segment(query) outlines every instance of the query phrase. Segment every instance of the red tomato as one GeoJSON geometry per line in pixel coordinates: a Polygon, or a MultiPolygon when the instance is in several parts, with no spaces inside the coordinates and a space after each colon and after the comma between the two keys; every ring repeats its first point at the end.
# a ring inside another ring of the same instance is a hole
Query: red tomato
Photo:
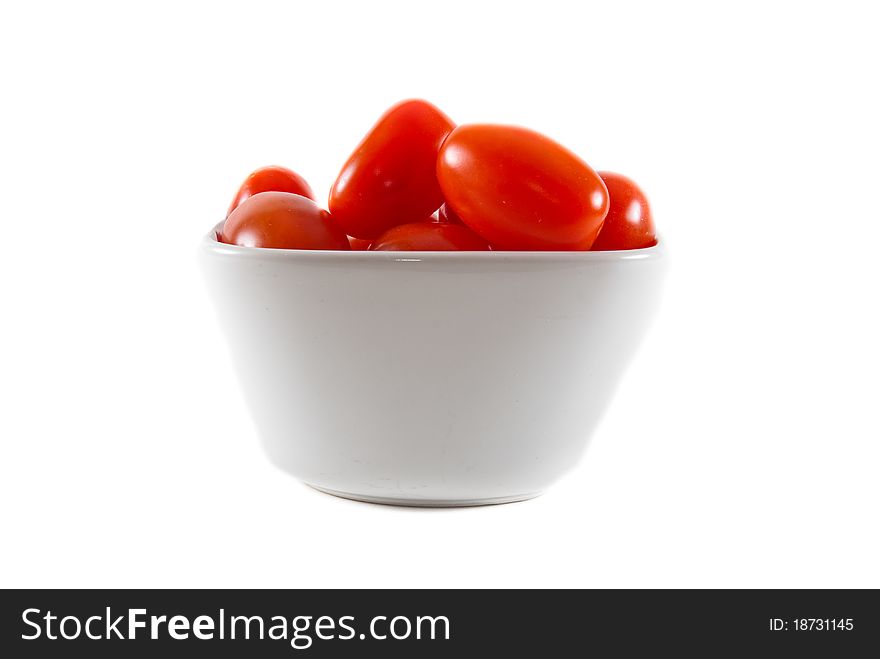
{"type": "Polygon", "coordinates": [[[349,236],[348,238],[352,250],[360,251],[369,250],[370,246],[372,242],[371,240],[360,239],[349,236]]]}
{"type": "Polygon", "coordinates": [[[485,251],[490,249],[489,245],[484,240],[464,226],[432,222],[420,222],[401,225],[391,228],[374,241],[370,250],[431,251],[485,251]]]}
{"type": "Polygon", "coordinates": [[[446,201],[465,224],[488,241],[496,250],[588,250],[597,236],[608,209],[608,192],[599,175],[571,151],[539,133],[519,127],[492,125],[464,125],[455,129],[443,143],[437,165],[438,180],[446,201]]]}
{"type": "Polygon", "coordinates": [[[270,191],[255,194],[248,198],[229,215],[224,224],[220,240],[226,243],[250,247],[302,249],[350,250],[347,236],[330,222],[330,214],[316,205],[314,201],[298,194],[270,191]]]}
{"type": "Polygon", "coordinates": [[[439,209],[436,221],[444,223],[463,225],[461,218],[451,209],[447,203],[443,203],[439,209]]]}
{"type": "Polygon", "coordinates": [[[619,174],[608,172],[598,172],[607,186],[610,199],[610,207],[602,228],[590,250],[623,250],[645,248],[656,244],[655,230],[647,198],[641,190],[631,179],[619,174]]]}
{"type": "Polygon", "coordinates": [[[308,183],[300,176],[291,170],[280,166],[268,166],[256,170],[248,176],[239,189],[228,211],[227,216],[246,199],[260,192],[273,191],[286,192],[301,195],[310,199],[314,200],[314,195],[308,183]]]}
{"type": "Polygon", "coordinates": [[[350,235],[362,239],[374,239],[391,227],[429,216],[444,201],[436,177],[437,154],[441,144],[455,124],[434,106],[422,100],[408,100],[395,105],[383,115],[358,146],[343,167],[331,190],[328,206],[335,222],[350,235]]]}

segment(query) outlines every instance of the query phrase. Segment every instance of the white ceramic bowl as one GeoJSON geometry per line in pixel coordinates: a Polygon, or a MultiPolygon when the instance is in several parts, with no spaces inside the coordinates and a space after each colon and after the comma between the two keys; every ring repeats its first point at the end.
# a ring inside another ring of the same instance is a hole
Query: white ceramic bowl
{"type": "Polygon", "coordinates": [[[622,252],[359,252],[281,250],[238,247],[217,242],[215,230],[202,240],[201,262],[264,448],[275,464],[313,487],[336,495],[371,502],[426,506],[474,505],[517,501],[538,495],[578,462],[658,304],[664,271],[663,246],[622,252]]]}

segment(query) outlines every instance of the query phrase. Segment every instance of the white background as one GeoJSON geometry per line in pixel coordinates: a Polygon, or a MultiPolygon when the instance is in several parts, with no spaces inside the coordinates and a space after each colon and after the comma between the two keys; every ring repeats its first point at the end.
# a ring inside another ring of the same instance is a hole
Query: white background
{"type": "Polygon", "coordinates": [[[880,587],[878,370],[880,366],[880,267],[878,42],[868,3],[638,3],[543,2],[534,3],[167,3],[5,3],[0,11],[0,179],[2,186],[0,269],[0,586],[347,586],[880,587]],[[223,214],[240,180],[254,167],[279,162],[302,172],[322,197],[356,142],[388,105],[413,95],[428,98],[459,122],[517,123],[535,128],[570,146],[597,168],[629,173],[647,190],[673,260],[663,310],[580,467],[543,497],[526,503],[477,509],[424,511],[356,504],[316,493],[270,466],[262,455],[194,260],[197,241],[223,214]]]}

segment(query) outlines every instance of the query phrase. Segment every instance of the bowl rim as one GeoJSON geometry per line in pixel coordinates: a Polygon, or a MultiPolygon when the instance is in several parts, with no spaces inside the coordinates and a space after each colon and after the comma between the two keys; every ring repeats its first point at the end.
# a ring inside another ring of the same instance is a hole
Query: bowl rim
{"type": "Polygon", "coordinates": [[[220,222],[204,235],[201,242],[202,248],[216,255],[247,259],[291,260],[298,259],[339,260],[363,262],[411,262],[434,261],[499,262],[521,261],[526,262],[589,262],[635,260],[651,260],[661,258],[665,253],[665,241],[659,233],[654,245],[644,248],[628,250],[586,251],[508,251],[502,250],[480,251],[418,251],[312,250],[277,248],[246,247],[221,242],[217,239],[224,222],[220,222]]]}

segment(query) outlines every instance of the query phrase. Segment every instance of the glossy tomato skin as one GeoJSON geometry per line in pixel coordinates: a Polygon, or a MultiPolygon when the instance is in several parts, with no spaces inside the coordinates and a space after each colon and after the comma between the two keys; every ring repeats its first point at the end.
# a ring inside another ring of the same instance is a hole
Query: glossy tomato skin
{"type": "Polygon", "coordinates": [[[362,251],[369,250],[371,245],[372,241],[367,239],[360,239],[349,236],[348,238],[350,244],[351,250],[358,251],[362,251]]]}
{"type": "Polygon", "coordinates": [[[594,242],[608,210],[608,192],[601,178],[588,164],[566,148],[539,133],[519,127],[495,125],[461,125],[451,133],[441,147],[437,165],[438,180],[446,202],[465,224],[499,250],[588,250],[594,242]]]}
{"type": "Polygon", "coordinates": [[[422,222],[401,225],[391,228],[374,241],[369,249],[377,251],[486,251],[491,248],[486,241],[464,226],[434,222],[422,222]]]}
{"type": "Polygon", "coordinates": [[[438,109],[423,100],[408,100],[395,105],[384,114],[357,147],[343,167],[330,192],[328,207],[338,225],[351,236],[363,239],[376,238],[391,227],[429,216],[444,201],[436,177],[437,154],[441,144],[455,124],[438,109]]]}
{"type": "Polygon", "coordinates": [[[329,213],[316,205],[314,201],[298,194],[270,191],[256,194],[248,198],[227,217],[220,236],[221,242],[249,247],[313,250],[315,249],[350,250],[350,245],[347,236],[331,222],[329,213]]]}
{"type": "Polygon", "coordinates": [[[610,172],[599,172],[609,192],[610,206],[602,228],[591,248],[594,251],[639,249],[653,246],[657,243],[654,225],[649,204],[645,195],[635,182],[623,175],[610,172]]]}
{"type": "Polygon", "coordinates": [[[228,211],[227,216],[246,199],[260,192],[275,191],[298,194],[313,200],[316,198],[307,182],[300,176],[291,170],[280,166],[268,166],[256,170],[249,175],[242,184],[232,202],[228,211]]]}
{"type": "Polygon", "coordinates": [[[460,217],[456,214],[448,204],[444,202],[438,211],[435,222],[463,225],[464,224],[460,217]]]}

